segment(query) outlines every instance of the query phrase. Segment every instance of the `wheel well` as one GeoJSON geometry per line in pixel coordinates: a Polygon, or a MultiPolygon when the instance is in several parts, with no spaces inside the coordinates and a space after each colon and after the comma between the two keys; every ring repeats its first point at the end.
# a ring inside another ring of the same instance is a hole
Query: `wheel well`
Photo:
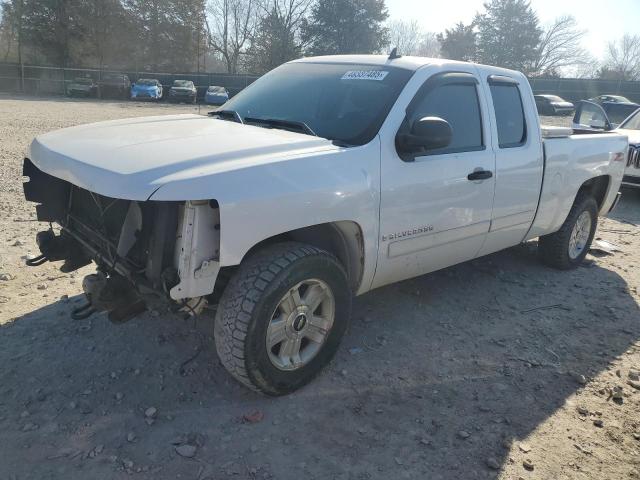
{"type": "Polygon", "coordinates": [[[585,193],[591,195],[597,202],[599,211],[602,208],[608,191],[611,178],[607,175],[592,178],[583,183],[578,192],[578,195],[585,193]]]}
{"type": "MultiPolygon", "coordinates": [[[[295,241],[312,245],[332,253],[341,263],[345,268],[352,291],[357,291],[361,282],[364,266],[364,247],[362,231],[357,223],[349,221],[339,221],[301,228],[270,237],[253,246],[244,256],[243,260],[267,246],[287,241],[295,241]]],[[[214,291],[214,295],[219,295],[238,266],[222,267],[214,291]]]]}

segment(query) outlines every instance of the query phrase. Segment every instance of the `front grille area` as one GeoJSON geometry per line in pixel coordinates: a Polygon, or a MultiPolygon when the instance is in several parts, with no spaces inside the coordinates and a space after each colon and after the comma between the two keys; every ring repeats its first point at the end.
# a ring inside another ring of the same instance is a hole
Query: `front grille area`
{"type": "Polygon", "coordinates": [[[627,162],[627,167],[633,167],[640,170],[640,145],[630,145],[629,150],[627,162]]]}
{"type": "Polygon", "coordinates": [[[92,192],[42,172],[29,159],[25,159],[23,173],[30,180],[24,184],[25,199],[36,203],[37,216],[40,221],[58,223],[66,234],[76,240],[78,249],[82,249],[87,259],[92,259],[105,271],[116,271],[132,280],[145,278],[154,288],[161,289],[165,271],[172,268],[178,218],[179,202],[134,201],[112,198],[92,192]],[[134,241],[117,252],[122,238],[132,238],[121,234],[126,223],[133,232],[134,241]],[[131,209],[136,211],[132,217],[131,209]]]}
{"type": "Polygon", "coordinates": [[[640,186],[640,177],[631,176],[626,174],[623,178],[622,183],[625,184],[632,185],[636,185],[640,186]]]}
{"type": "MultiPolygon", "coordinates": [[[[66,217],[62,224],[67,229],[80,235],[89,242],[110,261],[115,261],[117,248],[123,225],[131,202],[127,200],[122,200],[106,197],[72,185],[70,187],[69,205],[66,217]]],[[[138,268],[142,268],[144,264],[144,256],[139,254],[127,256],[133,265],[138,268]]]]}

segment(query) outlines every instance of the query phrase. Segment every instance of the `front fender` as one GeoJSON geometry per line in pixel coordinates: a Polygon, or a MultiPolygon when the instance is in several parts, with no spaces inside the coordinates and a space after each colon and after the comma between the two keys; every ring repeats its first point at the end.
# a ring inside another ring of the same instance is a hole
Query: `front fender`
{"type": "Polygon", "coordinates": [[[220,224],[220,267],[238,265],[250,249],[261,241],[286,232],[314,225],[339,221],[353,221],[361,227],[364,241],[365,259],[362,286],[368,285],[373,274],[377,257],[380,151],[378,137],[365,146],[333,149],[267,163],[249,165],[245,167],[172,181],[162,186],[151,196],[150,200],[216,200],[219,206],[220,224]]]}

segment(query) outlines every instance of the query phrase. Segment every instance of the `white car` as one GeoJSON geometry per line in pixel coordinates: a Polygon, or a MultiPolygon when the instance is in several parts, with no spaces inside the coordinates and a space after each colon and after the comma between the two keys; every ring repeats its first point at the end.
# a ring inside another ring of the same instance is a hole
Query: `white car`
{"type": "Polygon", "coordinates": [[[579,131],[613,131],[628,136],[630,145],[625,172],[622,182],[624,186],[636,188],[640,188],[640,105],[631,103],[625,103],[613,112],[614,116],[600,105],[584,100],[579,106],[573,121],[573,128],[579,131]]]}
{"type": "Polygon", "coordinates": [[[38,220],[61,224],[61,234],[46,229],[37,236],[42,255],[28,261],[32,266],[47,261],[62,261],[66,272],[95,261],[99,272],[83,282],[90,303],[73,313],[77,318],[105,309],[114,321],[123,321],[150,305],[165,302],[196,315],[207,302],[218,304],[214,330],[217,351],[224,366],[239,382],[269,395],[286,395],[310,381],[333,358],[349,321],[352,297],[379,287],[486,255],[538,237],[542,260],[559,270],[577,267],[587,254],[599,218],[616,204],[629,144],[625,136],[613,133],[572,135],[571,128],[541,129],[530,84],[521,72],[440,59],[387,56],[330,56],[290,61],[260,78],[210,116],[178,115],[110,121],[58,130],[34,139],[24,166],[26,199],[37,203],[38,220]]]}
{"type": "Polygon", "coordinates": [[[620,133],[628,136],[630,145],[625,172],[623,178],[622,185],[635,188],[640,188],[640,110],[638,110],[621,124],[616,131],[620,133]]]}

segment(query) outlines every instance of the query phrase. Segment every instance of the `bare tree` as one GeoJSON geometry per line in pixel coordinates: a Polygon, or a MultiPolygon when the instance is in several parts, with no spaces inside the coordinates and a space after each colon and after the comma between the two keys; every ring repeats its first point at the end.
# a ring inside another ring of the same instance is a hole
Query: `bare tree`
{"type": "Polygon", "coordinates": [[[614,76],[623,80],[640,80],[640,35],[634,35],[626,34],[618,40],[609,43],[604,67],[608,71],[610,76],[614,76]]]}
{"type": "Polygon", "coordinates": [[[264,73],[288,61],[302,56],[304,48],[312,39],[303,35],[302,29],[309,24],[307,18],[313,0],[264,0],[259,4],[260,18],[255,33],[251,39],[251,45],[247,52],[244,68],[253,73],[264,73]]]}
{"type": "Polygon", "coordinates": [[[432,32],[426,32],[421,36],[420,41],[415,54],[419,56],[435,58],[439,58],[441,55],[441,46],[436,33],[432,32]]]}
{"type": "Polygon", "coordinates": [[[314,3],[314,0],[264,0],[261,4],[262,13],[261,17],[265,17],[270,14],[275,16],[280,19],[280,22],[287,31],[294,33],[298,41],[302,42],[300,33],[303,25],[307,23],[307,17],[310,10],[314,3]]]}
{"type": "Polygon", "coordinates": [[[538,55],[531,71],[534,75],[557,74],[562,70],[571,67],[576,69],[594,61],[581,44],[587,31],[578,29],[576,19],[571,16],[560,16],[544,30],[538,48],[538,55]]]}
{"type": "Polygon", "coordinates": [[[390,46],[392,48],[397,48],[399,54],[406,55],[415,55],[420,43],[422,32],[421,28],[416,20],[407,21],[401,20],[393,20],[388,23],[390,46]]]}
{"type": "Polygon", "coordinates": [[[389,32],[389,48],[397,47],[399,54],[406,55],[412,55],[428,57],[440,57],[440,45],[437,39],[437,35],[432,32],[424,32],[416,20],[407,21],[403,20],[392,20],[387,25],[389,32]]]}
{"type": "Polygon", "coordinates": [[[228,73],[237,73],[240,56],[245,54],[257,22],[257,0],[210,0],[208,7],[208,17],[206,22],[209,46],[216,52],[220,54],[225,62],[228,73]]]}

